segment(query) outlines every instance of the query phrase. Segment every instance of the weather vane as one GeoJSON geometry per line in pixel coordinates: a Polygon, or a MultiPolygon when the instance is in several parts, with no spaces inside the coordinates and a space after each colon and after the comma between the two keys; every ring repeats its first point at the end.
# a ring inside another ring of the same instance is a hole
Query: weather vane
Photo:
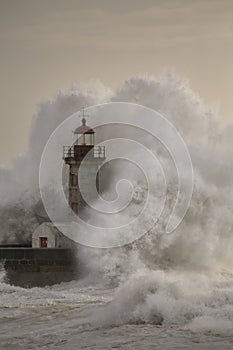
{"type": "Polygon", "coordinates": [[[81,112],[79,115],[80,118],[81,116],[82,120],[82,121],[86,121],[86,117],[90,117],[89,116],[88,114],[85,114],[85,108],[83,104],[81,112]]]}

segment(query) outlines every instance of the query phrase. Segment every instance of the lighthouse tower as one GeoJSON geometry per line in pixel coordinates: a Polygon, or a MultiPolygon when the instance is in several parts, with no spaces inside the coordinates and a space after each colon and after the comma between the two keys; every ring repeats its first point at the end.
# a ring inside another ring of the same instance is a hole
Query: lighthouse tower
{"type": "MultiPolygon", "coordinates": [[[[86,124],[86,116],[84,113],[84,109],[83,107],[82,121],[82,125],[76,128],[74,132],[74,142],[72,146],[63,146],[63,157],[65,164],[69,164],[69,192],[68,196],[69,204],[72,210],[77,214],[86,204],[80,192],[78,174],[80,165],[86,155],[85,161],[87,165],[86,169],[87,173],[85,177],[85,181],[84,190],[88,192],[90,187],[89,183],[95,179],[96,183],[97,191],[99,191],[99,179],[98,170],[100,166],[105,158],[105,146],[95,146],[94,143],[95,131],[86,124]]],[[[92,198],[90,193],[88,198],[92,198]]]]}

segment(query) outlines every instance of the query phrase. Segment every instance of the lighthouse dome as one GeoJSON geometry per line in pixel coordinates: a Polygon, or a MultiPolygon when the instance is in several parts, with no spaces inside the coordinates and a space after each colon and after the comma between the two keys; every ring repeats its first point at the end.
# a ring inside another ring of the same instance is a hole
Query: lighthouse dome
{"type": "Polygon", "coordinates": [[[75,129],[74,134],[94,134],[94,130],[88,126],[86,124],[86,119],[84,118],[82,118],[82,125],[75,129]]]}

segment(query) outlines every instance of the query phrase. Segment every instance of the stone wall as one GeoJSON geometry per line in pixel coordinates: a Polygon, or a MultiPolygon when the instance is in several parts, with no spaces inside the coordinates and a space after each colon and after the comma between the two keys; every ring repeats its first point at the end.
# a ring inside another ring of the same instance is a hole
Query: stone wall
{"type": "Polygon", "coordinates": [[[9,283],[25,287],[42,286],[68,281],[75,279],[80,275],[80,269],[77,260],[77,250],[73,249],[37,248],[0,248],[0,260],[3,264],[6,271],[6,281],[9,283]]]}

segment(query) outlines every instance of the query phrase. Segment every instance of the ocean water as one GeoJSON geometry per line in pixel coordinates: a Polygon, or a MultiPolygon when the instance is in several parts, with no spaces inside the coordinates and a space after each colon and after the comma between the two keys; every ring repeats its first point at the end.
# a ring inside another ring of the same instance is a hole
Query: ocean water
{"type": "Polygon", "coordinates": [[[178,271],[178,279],[174,274],[158,272],[145,274],[145,271],[136,275],[130,280],[115,288],[101,284],[89,285],[86,280],[59,284],[51,287],[25,289],[0,282],[0,339],[1,349],[65,349],[69,350],[76,349],[202,349],[232,349],[233,343],[233,276],[219,276],[218,282],[205,275],[191,276],[183,278],[183,274],[178,271]],[[198,278],[200,284],[198,288],[195,282],[198,278]]]}
{"type": "MultiPolygon", "coordinates": [[[[110,250],[93,250],[85,248],[80,249],[78,257],[86,267],[86,277],[79,280],[43,288],[25,289],[7,284],[4,279],[5,271],[1,271],[0,292],[0,349],[102,349],[233,349],[233,201],[232,176],[233,162],[232,153],[233,127],[214,109],[205,105],[197,94],[190,89],[188,82],[171,74],[157,78],[149,77],[131,77],[114,92],[99,83],[77,87],[69,91],[60,93],[51,101],[42,103],[33,123],[27,153],[15,159],[12,169],[0,169],[0,232],[1,242],[29,242],[34,229],[43,218],[38,182],[41,154],[49,137],[56,127],[70,115],[80,109],[82,105],[89,106],[100,103],[121,101],[138,103],[158,111],[174,124],[186,142],[193,162],[194,178],[194,191],[188,212],[178,229],[170,235],[164,234],[164,220],[167,211],[171,211],[177,187],[174,169],[168,161],[168,156],[157,143],[153,143],[150,138],[140,135],[140,141],[157,152],[168,175],[168,199],[164,217],[149,233],[131,246],[110,250]]],[[[132,211],[127,212],[122,221],[135,215],[143,202],[145,187],[140,177],[133,179],[137,188],[133,201],[132,211]]],[[[128,173],[133,174],[125,166],[115,170],[114,184],[128,173]]],[[[155,185],[152,190],[155,212],[158,204],[157,170],[155,170],[155,185]]],[[[126,136],[125,130],[108,130],[110,138],[126,136]]],[[[113,181],[113,176],[111,172],[105,176],[113,181]]],[[[118,225],[119,215],[113,222],[118,225]]],[[[141,220],[140,228],[146,223],[141,220]]],[[[185,181],[185,170],[182,176],[185,181]]]]}

